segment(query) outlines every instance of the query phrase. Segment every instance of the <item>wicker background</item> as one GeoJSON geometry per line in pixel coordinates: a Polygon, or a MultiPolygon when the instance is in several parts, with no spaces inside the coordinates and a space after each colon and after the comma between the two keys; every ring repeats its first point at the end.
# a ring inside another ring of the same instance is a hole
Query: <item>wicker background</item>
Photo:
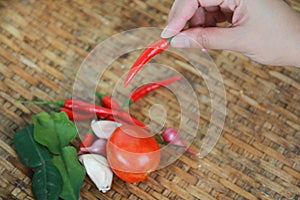
{"type": "MultiPolygon", "coordinates": [[[[84,182],[81,193],[82,199],[245,199],[300,199],[300,70],[292,67],[277,67],[260,65],[237,53],[228,51],[209,51],[218,67],[224,80],[227,99],[227,116],[222,135],[212,152],[203,159],[196,159],[186,154],[171,165],[152,174],[146,181],[135,184],[128,184],[115,177],[112,190],[105,194],[100,193],[87,177],[84,182]]],[[[151,0],[147,1],[137,0],[111,1],[97,0],[0,0],[0,103],[1,107],[0,122],[0,199],[33,199],[30,184],[31,171],[20,162],[14,150],[12,140],[14,132],[32,122],[31,118],[35,113],[50,109],[44,106],[16,104],[15,100],[62,100],[71,96],[74,75],[85,57],[98,43],[119,32],[138,27],[150,26],[164,28],[172,0],[151,0]]],[[[199,121],[201,125],[200,134],[205,134],[211,116],[209,94],[203,81],[195,80],[195,88],[201,92],[200,103],[201,117],[199,121]]],[[[132,109],[138,118],[147,122],[146,110],[162,95],[168,96],[168,92],[161,90],[147,96],[145,101],[137,102],[132,109]]],[[[108,76],[107,81],[101,85],[101,92],[108,93],[113,88],[113,82],[126,70],[116,67],[108,76]]],[[[295,9],[300,11],[300,0],[287,1],[295,9]]],[[[176,102],[166,101],[171,117],[176,102]]],[[[133,63],[135,56],[124,57],[124,63],[133,63]]],[[[178,62],[177,67],[186,74],[184,63],[178,62]]],[[[168,123],[176,125],[176,117],[175,113],[168,123]]],[[[117,61],[115,66],[121,66],[121,61],[117,61]]]]}

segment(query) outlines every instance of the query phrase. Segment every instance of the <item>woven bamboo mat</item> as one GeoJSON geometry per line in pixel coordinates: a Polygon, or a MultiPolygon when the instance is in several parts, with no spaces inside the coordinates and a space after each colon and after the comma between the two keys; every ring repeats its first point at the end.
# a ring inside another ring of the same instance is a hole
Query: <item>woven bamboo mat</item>
{"type": "MultiPolygon", "coordinates": [[[[115,177],[112,190],[105,194],[98,191],[89,178],[85,179],[81,192],[81,199],[252,199],[300,199],[300,70],[292,67],[277,67],[260,65],[237,53],[228,51],[209,51],[210,54],[217,65],[224,81],[227,100],[227,115],[222,134],[212,152],[203,159],[196,159],[186,153],[169,166],[155,172],[144,182],[132,184],[126,183],[115,177]]],[[[12,137],[15,132],[30,123],[33,115],[50,108],[43,106],[18,104],[14,100],[61,100],[71,97],[74,75],[89,52],[100,42],[119,32],[138,27],[164,27],[172,1],[168,0],[131,1],[57,0],[50,1],[42,0],[1,0],[0,5],[0,100],[1,107],[0,120],[0,199],[33,199],[30,182],[33,173],[20,162],[13,147],[12,137]]],[[[132,112],[140,119],[148,122],[148,109],[159,99],[168,111],[168,126],[178,126],[178,117],[175,111],[176,102],[169,98],[172,94],[163,89],[148,96],[143,100],[132,106],[132,112]]],[[[199,137],[205,137],[211,115],[210,95],[202,79],[194,79],[194,86],[201,94],[199,98],[201,116],[199,120],[200,126],[199,137]]],[[[115,62],[114,67],[107,74],[107,79],[101,86],[101,91],[108,94],[112,90],[114,82],[126,70],[121,67],[124,63],[129,66],[134,60],[135,56],[129,56],[115,62]]],[[[176,68],[189,77],[185,62],[176,62],[176,68]]],[[[294,9],[300,11],[300,0],[287,1],[294,9]]]]}

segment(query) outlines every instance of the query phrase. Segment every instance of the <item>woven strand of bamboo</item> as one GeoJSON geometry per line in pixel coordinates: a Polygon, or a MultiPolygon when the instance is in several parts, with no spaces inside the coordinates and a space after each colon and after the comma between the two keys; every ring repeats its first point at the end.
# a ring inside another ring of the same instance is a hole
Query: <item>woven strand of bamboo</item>
{"type": "MultiPolygon", "coordinates": [[[[127,199],[133,200],[144,199],[239,199],[300,199],[300,70],[292,67],[278,67],[261,65],[236,52],[226,51],[208,51],[216,64],[224,81],[227,101],[227,115],[222,134],[213,150],[201,160],[186,153],[170,165],[153,173],[148,179],[140,183],[126,183],[114,176],[112,189],[104,194],[98,191],[90,179],[86,176],[81,191],[81,199],[112,199],[116,200],[127,199]]],[[[0,125],[0,199],[34,199],[31,189],[32,171],[21,163],[15,151],[12,140],[15,132],[32,122],[32,116],[42,111],[50,111],[49,107],[30,104],[24,105],[16,102],[16,100],[41,100],[48,101],[61,100],[71,97],[74,80],[74,75],[90,51],[102,41],[117,33],[138,27],[164,27],[172,2],[171,0],[130,1],[80,0],[1,0],[0,5],[0,125]]],[[[211,116],[210,94],[203,79],[195,76],[187,63],[176,58],[165,61],[193,81],[193,87],[200,93],[199,100],[200,119],[196,119],[190,110],[188,123],[200,122],[199,136],[204,138],[211,116]]],[[[131,112],[139,119],[147,123],[149,122],[148,112],[152,104],[161,103],[168,113],[167,126],[178,126],[178,104],[169,91],[163,88],[148,95],[131,107],[131,112]]],[[[131,54],[115,61],[109,71],[105,72],[105,80],[99,89],[102,93],[110,94],[116,81],[127,71],[122,66],[130,66],[138,54],[131,54]]],[[[300,12],[300,0],[288,0],[287,3],[294,9],[300,12]]],[[[155,71],[147,70],[148,76],[154,76],[155,71]]],[[[166,57],[160,56],[156,61],[162,61],[166,57]]],[[[197,144],[193,144],[191,148],[198,148],[197,144]]],[[[73,144],[78,146],[78,138],[73,144]]],[[[189,98],[183,99],[188,102],[189,98]]]]}

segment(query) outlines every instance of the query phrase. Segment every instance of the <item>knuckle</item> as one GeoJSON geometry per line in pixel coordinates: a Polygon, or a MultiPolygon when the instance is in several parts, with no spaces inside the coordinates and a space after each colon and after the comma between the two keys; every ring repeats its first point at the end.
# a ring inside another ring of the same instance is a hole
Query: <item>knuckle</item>
{"type": "Polygon", "coordinates": [[[200,44],[202,48],[207,49],[211,48],[210,47],[210,43],[209,36],[205,33],[201,31],[200,30],[197,34],[197,40],[200,44]]]}

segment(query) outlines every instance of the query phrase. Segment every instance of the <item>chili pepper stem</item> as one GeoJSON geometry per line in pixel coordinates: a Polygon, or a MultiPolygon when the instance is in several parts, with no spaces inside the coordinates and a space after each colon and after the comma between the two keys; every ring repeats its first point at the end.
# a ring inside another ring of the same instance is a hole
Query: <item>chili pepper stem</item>
{"type": "Polygon", "coordinates": [[[123,103],[121,107],[120,106],[120,110],[126,108],[124,107],[128,107],[135,102],[131,101],[133,100],[129,98],[127,98],[123,103]]]}
{"type": "Polygon", "coordinates": [[[44,105],[52,105],[50,104],[55,105],[64,106],[64,102],[62,101],[26,101],[16,100],[17,103],[28,104],[44,105]]]}
{"type": "Polygon", "coordinates": [[[101,100],[104,96],[107,96],[104,94],[99,92],[94,89],[81,79],[78,80],[82,83],[83,83],[84,86],[91,91],[95,91],[95,95],[101,100]]]}
{"type": "Polygon", "coordinates": [[[96,96],[100,99],[101,99],[105,96],[107,95],[101,93],[97,91],[95,91],[96,96]]]}
{"type": "MultiPolygon", "coordinates": [[[[169,143],[171,142],[166,142],[160,139],[158,139],[156,138],[157,143],[163,145],[169,145],[175,147],[182,148],[186,148],[186,146],[183,146],[175,144],[169,143]]],[[[188,148],[187,150],[189,150],[188,148]]]]}
{"type": "Polygon", "coordinates": [[[171,41],[175,36],[171,36],[173,37],[167,38],[165,39],[168,40],[170,45],[171,41]]]}

